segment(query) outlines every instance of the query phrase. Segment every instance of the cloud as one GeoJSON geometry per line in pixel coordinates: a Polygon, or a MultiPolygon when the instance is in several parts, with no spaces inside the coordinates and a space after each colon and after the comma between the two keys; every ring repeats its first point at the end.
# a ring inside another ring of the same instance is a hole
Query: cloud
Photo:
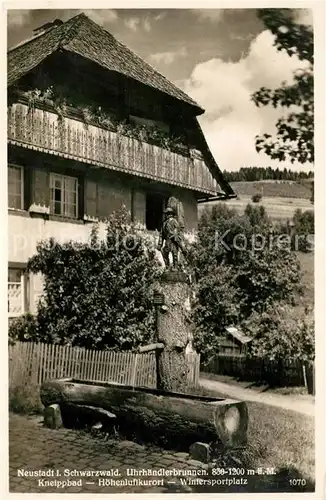
{"type": "Polygon", "coordinates": [[[125,19],[124,23],[126,27],[135,32],[136,32],[140,29],[142,29],[146,32],[150,32],[152,28],[151,20],[147,17],[143,19],[142,19],[138,17],[130,17],[132,18],[125,19]]]}
{"type": "Polygon", "coordinates": [[[218,22],[222,21],[222,20],[224,16],[224,9],[192,9],[193,14],[197,15],[199,20],[202,21],[218,22]]]}
{"type": "Polygon", "coordinates": [[[67,9],[63,11],[60,17],[63,21],[66,21],[82,12],[96,23],[104,27],[106,24],[110,24],[118,20],[118,15],[116,11],[111,9],[86,9],[82,10],[72,9],[67,9]]]}
{"type": "Polygon", "coordinates": [[[30,19],[30,10],[18,10],[8,9],[7,13],[7,17],[8,27],[21,27],[28,23],[30,19]]]}
{"type": "Polygon", "coordinates": [[[252,41],[247,55],[237,62],[225,61],[215,58],[197,65],[188,80],[184,81],[182,86],[183,90],[197,101],[207,112],[199,119],[211,150],[217,161],[222,169],[235,170],[242,166],[255,165],[272,165],[277,166],[277,162],[262,153],[258,154],[255,149],[255,136],[262,133],[274,133],[276,120],[281,114],[280,110],[269,107],[258,108],[251,100],[251,94],[262,86],[277,88],[283,81],[292,82],[294,70],[304,67],[305,63],[294,57],[290,57],[283,51],[279,52],[273,45],[274,38],[270,31],[263,31],[252,41]]]}
{"type": "Polygon", "coordinates": [[[136,32],[140,29],[142,29],[146,32],[150,32],[152,29],[152,24],[156,22],[156,23],[160,21],[165,18],[166,14],[166,12],[159,12],[159,13],[155,15],[150,17],[146,16],[145,18],[135,17],[131,17],[127,19],[125,19],[124,23],[126,27],[135,32],[136,32]]]}
{"type": "Polygon", "coordinates": [[[285,50],[277,51],[274,45],[274,37],[270,31],[264,31],[257,36],[252,42],[250,46],[250,50],[246,62],[247,66],[251,73],[252,77],[252,81],[251,88],[253,91],[263,85],[270,88],[276,88],[280,86],[283,81],[289,82],[293,81],[293,74],[296,69],[302,69],[308,67],[309,63],[304,61],[300,61],[297,57],[290,57],[285,50]]]}
{"type": "Polygon", "coordinates": [[[152,62],[158,64],[163,63],[167,65],[171,64],[172,63],[178,58],[187,56],[188,52],[187,52],[186,48],[182,47],[181,49],[175,51],[171,51],[155,53],[150,55],[149,58],[152,62]]]}
{"type": "MultiPolygon", "coordinates": [[[[72,17],[77,15],[83,12],[91,19],[98,24],[102,26],[114,22],[118,19],[117,11],[110,9],[88,9],[84,10],[70,9],[66,9],[61,11],[59,16],[57,16],[58,12],[52,11],[52,20],[50,17],[48,21],[54,20],[55,17],[58,17],[64,21],[66,21],[72,17]]],[[[33,16],[35,11],[31,10],[17,10],[10,9],[8,12],[8,26],[12,28],[21,27],[27,25],[33,21],[33,16]]]]}
{"type": "Polygon", "coordinates": [[[145,19],[143,22],[143,27],[146,32],[152,31],[151,30],[151,24],[149,20],[150,19],[145,19]]]}
{"type": "Polygon", "coordinates": [[[140,18],[131,17],[133,18],[126,19],[124,22],[125,26],[133,31],[135,31],[136,32],[139,27],[140,23],[140,18]]]}
{"type": "Polygon", "coordinates": [[[165,18],[166,16],[166,12],[162,12],[158,14],[153,17],[153,20],[157,22],[165,18]]]}
{"type": "Polygon", "coordinates": [[[107,9],[93,9],[91,10],[83,10],[84,13],[91,19],[98,24],[102,26],[116,21],[118,18],[118,16],[115,10],[107,9]]]}

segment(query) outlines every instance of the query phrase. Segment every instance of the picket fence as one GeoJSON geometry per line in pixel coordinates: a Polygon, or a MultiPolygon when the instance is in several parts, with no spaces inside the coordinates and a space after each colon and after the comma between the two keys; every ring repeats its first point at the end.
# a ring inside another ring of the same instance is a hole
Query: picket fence
{"type": "MultiPolygon", "coordinates": [[[[156,388],[156,358],[154,353],[143,353],[90,350],[77,347],[28,342],[18,342],[14,345],[9,346],[9,387],[15,387],[23,385],[39,385],[45,380],[66,377],[97,382],[113,382],[135,387],[139,386],[152,388],[156,388]]],[[[200,356],[196,354],[187,354],[188,372],[187,383],[189,387],[197,387],[199,382],[200,356]]]]}
{"type": "Polygon", "coordinates": [[[243,355],[231,355],[217,354],[205,363],[202,363],[201,368],[202,372],[235,377],[241,380],[259,383],[266,383],[272,386],[284,387],[297,386],[305,386],[310,394],[315,394],[315,371],[313,363],[302,363],[300,360],[296,361],[290,361],[285,359],[280,361],[271,361],[260,358],[250,358],[243,355]]]}

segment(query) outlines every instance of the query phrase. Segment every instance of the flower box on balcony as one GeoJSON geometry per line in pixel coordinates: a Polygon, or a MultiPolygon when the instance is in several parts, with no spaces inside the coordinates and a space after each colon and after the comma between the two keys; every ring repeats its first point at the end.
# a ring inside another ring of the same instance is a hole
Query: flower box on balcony
{"type": "Polygon", "coordinates": [[[44,205],[32,204],[29,208],[29,212],[31,213],[44,214],[49,215],[50,213],[50,209],[48,206],[44,205]]]}
{"type": "Polygon", "coordinates": [[[13,144],[96,166],[102,167],[153,180],[193,190],[210,195],[216,195],[218,190],[216,181],[202,158],[192,157],[188,155],[177,153],[145,141],[107,130],[95,125],[89,125],[85,129],[85,124],[81,121],[63,116],[58,124],[58,115],[54,112],[46,111],[35,107],[32,114],[26,104],[14,103],[8,110],[8,141],[13,144]]]}

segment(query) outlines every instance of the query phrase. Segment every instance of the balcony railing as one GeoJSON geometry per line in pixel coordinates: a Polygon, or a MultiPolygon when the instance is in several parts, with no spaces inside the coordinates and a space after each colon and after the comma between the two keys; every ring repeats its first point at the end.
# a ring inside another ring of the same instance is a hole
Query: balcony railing
{"type": "Polygon", "coordinates": [[[24,312],[24,305],[23,286],[23,282],[19,283],[12,283],[8,282],[8,313],[9,317],[13,317],[18,316],[24,312]]]}
{"type": "Polygon", "coordinates": [[[186,156],[173,152],[169,150],[92,125],[87,125],[81,121],[63,116],[59,121],[57,113],[35,108],[29,108],[26,104],[16,103],[8,107],[8,139],[10,143],[91,164],[174,185],[198,191],[210,195],[214,195],[219,192],[217,183],[202,159],[197,154],[186,156]]]}

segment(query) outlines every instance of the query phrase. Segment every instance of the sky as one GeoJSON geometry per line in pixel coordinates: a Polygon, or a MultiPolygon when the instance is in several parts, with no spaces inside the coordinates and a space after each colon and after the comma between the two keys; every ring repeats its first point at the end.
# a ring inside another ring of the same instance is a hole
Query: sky
{"type": "MultiPolygon", "coordinates": [[[[295,57],[289,57],[285,52],[276,50],[272,33],[267,30],[256,14],[256,9],[113,9],[82,10],[85,14],[106,29],[189,95],[206,110],[199,119],[209,146],[221,170],[233,171],[246,166],[268,166],[298,170],[312,170],[312,165],[298,165],[274,161],[263,153],[257,153],[255,149],[255,135],[274,132],[276,120],[282,115],[282,111],[269,107],[257,108],[251,100],[251,94],[261,87],[276,88],[283,82],[291,82],[294,70],[301,68],[303,63],[295,57]]],[[[8,48],[34,35],[32,30],[57,18],[64,21],[81,12],[81,10],[8,10],[8,48]]],[[[312,15],[308,9],[297,9],[296,13],[298,22],[312,25],[312,15]]]]}

